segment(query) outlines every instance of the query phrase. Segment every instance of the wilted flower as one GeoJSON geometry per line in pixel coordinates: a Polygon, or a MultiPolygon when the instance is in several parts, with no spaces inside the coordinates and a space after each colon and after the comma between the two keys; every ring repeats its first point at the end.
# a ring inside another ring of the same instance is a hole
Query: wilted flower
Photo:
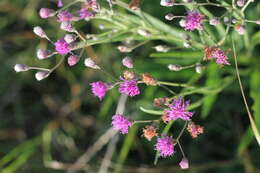
{"type": "Polygon", "coordinates": [[[202,134],[204,130],[204,128],[202,126],[198,125],[194,124],[196,123],[190,122],[189,123],[187,129],[187,130],[190,134],[192,137],[193,138],[197,138],[199,134],[202,134]]]}
{"type": "Polygon", "coordinates": [[[79,60],[79,57],[75,55],[70,55],[68,58],[67,63],[68,61],[69,66],[73,66],[77,64],[79,60]]]}
{"type": "Polygon", "coordinates": [[[203,15],[196,11],[189,11],[186,17],[185,18],[185,24],[184,29],[187,30],[192,31],[196,29],[201,30],[202,28],[202,24],[204,17],[203,15]]]}
{"type": "Polygon", "coordinates": [[[147,73],[143,74],[142,75],[142,81],[147,85],[156,86],[157,84],[156,80],[149,74],[147,73]]]}
{"type": "Polygon", "coordinates": [[[52,17],[55,16],[55,11],[53,9],[45,8],[41,8],[39,12],[40,17],[45,19],[46,18],[52,17]]]}
{"type": "Polygon", "coordinates": [[[62,55],[64,55],[70,52],[70,44],[68,44],[63,38],[61,39],[56,42],[55,43],[55,48],[58,53],[62,55]]]}
{"type": "Polygon", "coordinates": [[[159,107],[160,108],[167,104],[168,102],[168,98],[164,97],[165,98],[156,98],[153,100],[153,104],[155,107],[159,107]]]}
{"type": "Polygon", "coordinates": [[[123,78],[127,80],[131,80],[135,78],[135,76],[134,72],[127,70],[126,69],[123,73],[123,78]]]}
{"type": "Polygon", "coordinates": [[[220,65],[230,65],[230,63],[228,61],[228,57],[227,57],[225,52],[219,48],[217,47],[206,47],[204,50],[204,60],[216,59],[216,63],[220,65]]]}
{"type": "Polygon", "coordinates": [[[30,70],[29,69],[29,67],[27,65],[23,64],[17,64],[14,66],[14,70],[17,72],[22,72],[30,70]]]}
{"type": "Polygon", "coordinates": [[[189,163],[187,159],[185,158],[183,158],[179,164],[179,165],[181,168],[182,169],[188,169],[189,167],[189,163]]]}
{"type": "Polygon", "coordinates": [[[119,88],[120,89],[118,89],[121,94],[125,94],[132,97],[133,96],[139,95],[140,93],[140,91],[137,85],[137,81],[133,79],[134,80],[128,80],[122,79],[123,81],[124,82],[120,83],[119,88]]]}
{"type": "Polygon", "coordinates": [[[170,156],[174,154],[174,143],[172,138],[173,137],[164,135],[160,138],[157,138],[157,142],[155,146],[155,149],[159,152],[160,156],[165,157],[166,157],[170,156]]]}
{"type": "Polygon", "coordinates": [[[108,89],[108,85],[105,83],[101,81],[96,81],[98,82],[94,82],[90,84],[91,86],[92,93],[100,99],[98,100],[102,100],[105,96],[108,89]]]}
{"type": "Polygon", "coordinates": [[[128,120],[125,116],[120,114],[117,114],[113,116],[112,119],[112,125],[114,129],[119,131],[123,134],[127,134],[128,132],[129,127],[130,127],[134,124],[128,120]]]}
{"type": "Polygon", "coordinates": [[[153,126],[145,126],[147,127],[143,128],[143,135],[141,136],[143,136],[149,141],[151,141],[152,138],[158,135],[159,134],[155,131],[158,130],[153,126]]]}
{"type": "Polygon", "coordinates": [[[40,71],[35,74],[35,78],[39,81],[44,79],[48,77],[50,73],[47,71],[40,71]]]}
{"type": "Polygon", "coordinates": [[[128,57],[123,58],[122,63],[125,67],[129,68],[133,68],[133,62],[131,57],[127,56],[128,57]]]}
{"type": "Polygon", "coordinates": [[[101,68],[97,65],[96,64],[91,58],[86,58],[84,62],[85,66],[88,67],[95,69],[99,69],[101,68]]]}
{"type": "Polygon", "coordinates": [[[191,116],[192,118],[193,112],[188,112],[187,108],[190,104],[189,101],[183,101],[185,100],[181,97],[174,99],[172,103],[170,104],[168,109],[164,110],[164,113],[165,117],[164,117],[166,122],[168,122],[172,120],[180,119],[185,120],[190,120],[191,116]]]}

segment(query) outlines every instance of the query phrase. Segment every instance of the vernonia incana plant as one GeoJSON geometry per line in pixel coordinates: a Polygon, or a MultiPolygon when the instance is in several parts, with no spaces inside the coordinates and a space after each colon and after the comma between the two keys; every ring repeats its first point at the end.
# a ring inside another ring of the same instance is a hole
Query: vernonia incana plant
{"type": "MultiPolygon", "coordinates": [[[[248,34],[246,28],[249,23],[256,24],[260,24],[259,20],[253,20],[247,19],[244,12],[248,6],[253,0],[243,1],[239,0],[228,3],[224,1],[214,1],[197,2],[194,0],[169,0],[153,1],[152,3],[160,5],[166,8],[179,8],[179,6],[185,7],[186,12],[181,15],[172,13],[166,14],[164,19],[178,25],[178,29],[172,28],[162,22],[143,12],[140,8],[141,0],[133,0],[128,4],[118,0],[108,0],[106,4],[101,5],[95,0],[81,0],[67,1],[57,0],[57,9],[41,8],[38,15],[43,19],[54,18],[60,25],[60,29],[64,31],[63,37],[59,38],[50,38],[43,28],[39,26],[33,27],[33,32],[42,39],[47,39],[52,46],[52,50],[39,49],[36,54],[39,60],[43,60],[51,58],[55,55],[61,56],[60,61],[52,68],[33,67],[25,64],[16,64],[13,69],[17,72],[21,72],[31,70],[36,70],[35,78],[39,81],[48,77],[67,57],[67,63],[70,67],[77,65],[84,65],[91,70],[96,70],[111,76],[101,65],[97,63],[90,57],[85,58],[83,63],[82,59],[85,47],[110,42],[121,42],[117,47],[123,58],[120,60],[124,70],[121,75],[113,78],[113,82],[108,82],[99,80],[90,82],[91,91],[98,100],[102,101],[110,90],[115,89],[122,95],[132,98],[142,94],[141,85],[159,87],[170,93],[164,97],[154,99],[153,106],[158,110],[149,110],[142,107],[140,109],[148,114],[159,114],[160,118],[148,120],[137,120],[133,117],[124,113],[124,111],[117,112],[111,116],[111,124],[114,129],[122,134],[127,134],[132,127],[138,123],[144,123],[147,125],[142,129],[143,135],[141,135],[149,141],[155,141],[154,151],[156,150],[155,164],[157,161],[158,157],[172,157],[177,152],[181,152],[183,158],[179,158],[179,164],[180,168],[185,169],[189,168],[189,163],[188,158],[184,153],[180,140],[185,131],[189,132],[192,138],[196,138],[205,131],[201,125],[198,125],[192,120],[194,116],[198,116],[195,110],[190,110],[199,106],[202,101],[194,102],[189,102],[192,100],[192,94],[205,92],[213,88],[205,88],[193,85],[168,82],[156,79],[148,73],[138,74],[133,59],[129,55],[133,50],[153,40],[160,40],[166,43],[162,45],[156,45],[150,50],[162,53],[166,53],[175,49],[197,51],[203,52],[204,55],[195,64],[185,65],[175,64],[173,59],[172,64],[168,64],[169,73],[175,74],[178,71],[194,68],[196,73],[201,74],[205,68],[207,68],[208,61],[213,61],[218,65],[221,70],[227,68],[233,68],[231,54],[231,49],[225,46],[226,41],[231,38],[233,45],[233,54],[239,81],[240,81],[237,65],[235,50],[235,46],[232,38],[232,34],[244,35],[248,34]],[[89,23],[89,20],[100,20],[105,22],[100,26],[100,30],[105,32],[98,34],[86,34],[81,32],[75,27],[75,23],[84,20],[89,23]],[[207,10],[208,6],[221,9],[223,13],[216,16],[210,14],[207,10]],[[183,125],[183,128],[170,133],[169,129],[175,121],[183,125]],[[123,8],[129,11],[130,14],[123,15],[116,9],[123,8]],[[184,88],[181,92],[177,93],[168,87],[179,87],[184,88]],[[221,37],[217,38],[212,36],[211,29],[220,33],[221,37]],[[116,27],[106,29],[105,23],[110,23],[116,27]],[[160,128],[161,125],[166,128],[160,128]],[[176,47],[173,47],[173,42],[176,47]]],[[[249,111],[248,113],[255,136],[259,143],[259,135],[249,111]]],[[[221,91],[221,87],[218,87],[216,92],[221,91]]]]}

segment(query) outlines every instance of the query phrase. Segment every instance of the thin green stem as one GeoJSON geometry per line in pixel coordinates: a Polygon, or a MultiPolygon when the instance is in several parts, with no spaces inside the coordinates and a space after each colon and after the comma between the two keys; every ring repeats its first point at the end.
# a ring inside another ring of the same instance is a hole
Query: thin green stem
{"type": "Polygon", "coordinates": [[[186,127],[188,123],[188,121],[185,121],[185,123],[180,133],[176,139],[176,141],[180,141],[179,140],[183,133],[186,128],[186,127]]]}
{"type": "Polygon", "coordinates": [[[51,73],[60,66],[63,61],[64,61],[65,57],[66,56],[62,56],[62,57],[59,61],[50,71],[50,73],[51,73]]]}

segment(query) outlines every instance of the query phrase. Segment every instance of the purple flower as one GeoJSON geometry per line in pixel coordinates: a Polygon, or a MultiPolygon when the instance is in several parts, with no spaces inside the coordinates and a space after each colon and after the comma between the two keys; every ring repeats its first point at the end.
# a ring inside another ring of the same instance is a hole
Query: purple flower
{"type": "Polygon", "coordinates": [[[79,13],[80,19],[87,19],[94,16],[93,13],[91,13],[88,9],[84,8],[83,8],[81,9],[80,9],[78,13],[79,13]]]}
{"type": "Polygon", "coordinates": [[[66,11],[63,11],[59,12],[57,16],[58,18],[58,22],[72,21],[73,19],[73,15],[69,12],[65,10],[66,11]]]}
{"type": "Polygon", "coordinates": [[[185,158],[183,158],[179,164],[179,165],[181,168],[182,169],[188,169],[189,167],[189,163],[187,159],[185,158]]]}
{"type": "Polygon", "coordinates": [[[39,12],[40,17],[45,19],[49,17],[51,17],[55,15],[55,11],[53,9],[45,8],[41,8],[39,12]]]}
{"type": "Polygon", "coordinates": [[[186,103],[182,97],[180,97],[178,98],[173,100],[173,101],[169,106],[170,109],[167,109],[163,112],[165,112],[165,120],[168,121],[175,120],[179,118],[185,120],[190,120],[193,114],[193,112],[191,112],[187,111],[187,107],[189,106],[189,101],[186,101],[186,103]]]}
{"type": "Polygon", "coordinates": [[[184,25],[185,30],[193,31],[193,30],[197,29],[201,29],[202,27],[202,22],[204,18],[205,17],[198,12],[194,11],[189,11],[186,17],[185,18],[185,27],[184,25]]]}
{"type": "Polygon", "coordinates": [[[155,146],[155,148],[160,154],[160,156],[165,157],[166,157],[170,156],[174,154],[174,145],[173,140],[171,136],[167,136],[165,135],[160,138],[157,138],[157,142],[155,146]]]}
{"type": "Polygon", "coordinates": [[[55,43],[55,48],[58,53],[62,55],[64,55],[70,52],[70,46],[63,38],[61,39],[56,42],[55,43]]]}
{"type": "Polygon", "coordinates": [[[119,131],[123,134],[127,134],[128,132],[128,128],[132,126],[133,123],[128,120],[125,116],[120,114],[117,114],[113,116],[112,119],[112,125],[114,129],[119,131]]]}
{"type": "Polygon", "coordinates": [[[119,87],[119,91],[121,94],[125,94],[129,96],[135,96],[140,94],[140,91],[137,85],[137,81],[135,80],[126,80],[124,78],[122,84],[121,82],[119,87]]]}
{"type": "Polygon", "coordinates": [[[220,65],[230,65],[229,61],[228,63],[228,58],[223,50],[218,49],[212,53],[212,58],[216,58],[216,63],[220,65]]]}
{"type": "Polygon", "coordinates": [[[62,0],[58,0],[57,5],[59,8],[63,7],[63,3],[62,0]]]}
{"type": "Polygon", "coordinates": [[[101,100],[103,99],[106,94],[106,93],[108,89],[108,85],[105,83],[101,81],[96,81],[98,82],[94,82],[90,84],[92,88],[91,89],[93,94],[99,98],[101,100]]]}
{"type": "Polygon", "coordinates": [[[79,57],[75,55],[70,55],[72,56],[69,56],[67,61],[69,65],[69,66],[73,66],[77,64],[79,60],[79,57]]]}

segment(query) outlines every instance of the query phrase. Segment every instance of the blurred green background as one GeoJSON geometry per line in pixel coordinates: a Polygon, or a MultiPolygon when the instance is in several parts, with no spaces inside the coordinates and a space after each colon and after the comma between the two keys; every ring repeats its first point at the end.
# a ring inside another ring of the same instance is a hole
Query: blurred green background
{"type": "MultiPolygon", "coordinates": [[[[0,0],[0,7],[0,119],[0,169],[2,173],[56,173],[63,172],[93,145],[110,128],[111,118],[115,111],[119,96],[116,88],[109,92],[105,99],[101,102],[91,94],[89,84],[97,79],[109,82],[109,78],[101,73],[84,67],[83,59],[88,56],[93,57],[105,70],[119,77],[122,72],[121,60],[126,54],[119,53],[116,47],[120,42],[108,43],[87,47],[82,60],[74,67],[69,67],[65,62],[48,78],[39,82],[35,80],[33,71],[17,73],[13,70],[13,66],[18,63],[23,63],[32,66],[49,67],[54,65],[60,57],[56,56],[40,62],[35,55],[38,48],[51,48],[47,41],[38,38],[32,33],[32,28],[37,25],[42,26],[51,38],[57,39],[65,35],[54,19],[43,20],[38,17],[38,10],[42,7],[55,7],[55,1],[33,0],[0,0]]],[[[231,66],[220,68],[213,63],[208,62],[205,71],[201,74],[196,74],[193,68],[178,72],[172,72],[167,69],[168,63],[186,65],[194,63],[204,55],[199,51],[174,50],[166,54],[156,53],[152,47],[158,44],[173,44],[155,40],[144,45],[127,54],[134,58],[136,71],[140,73],[147,72],[162,81],[181,82],[185,83],[191,80],[202,86],[220,88],[221,92],[201,93],[188,96],[194,102],[200,100],[201,106],[195,109],[194,121],[204,126],[205,132],[198,139],[193,139],[186,133],[182,138],[183,147],[192,167],[187,172],[193,173],[203,172],[210,173],[260,173],[260,151],[249,127],[249,122],[242,99],[235,73],[232,57],[230,53],[231,66]]],[[[98,172],[108,148],[113,154],[108,172],[140,172],[144,173],[177,172],[184,172],[177,167],[181,157],[179,149],[173,157],[159,160],[158,164],[154,167],[153,162],[155,156],[154,145],[155,141],[147,142],[141,135],[143,125],[135,125],[127,136],[115,135],[110,142],[97,151],[84,166],[84,170],[74,172],[98,172]]],[[[239,35],[234,34],[236,43],[241,75],[248,100],[256,120],[256,124],[260,129],[260,54],[259,50],[260,37],[259,26],[250,23],[247,27],[249,44],[248,46],[239,35]]],[[[148,119],[157,116],[144,113],[138,108],[142,106],[152,110],[152,100],[157,97],[170,96],[163,88],[141,86],[141,96],[128,99],[126,113],[137,119],[148,119]]],[[[159,0],[144,0],[141,5],[143,11],[155,17],[172,26],[177,27],[177,25],[164,19],[164,15],[170,12],[183,15],[184,7],[164,8],[159,5],[159,0]]],[[[97,27],[101,22],[94,20],[90,22],[78,22],[76,26],[84,33],[102,33],[97,27]]],[[[260,15],[260,3],[256,2],[250,5],[246,13],[249,20],[256,20],[260,15]]],[[[176,136],[181,128],[181,123],[176,122],[170,130],[176,136]]],[[[230,39],[224,48],[231,48],[230,39]]],[[[124,9],[118,9],[123,14],[128,14],[124,9]]],[[[181,88],[171,88],[178,93],[181,88]]],[[[211,9],[212,14],[220,12],[216,10],[211,9]]]]}

